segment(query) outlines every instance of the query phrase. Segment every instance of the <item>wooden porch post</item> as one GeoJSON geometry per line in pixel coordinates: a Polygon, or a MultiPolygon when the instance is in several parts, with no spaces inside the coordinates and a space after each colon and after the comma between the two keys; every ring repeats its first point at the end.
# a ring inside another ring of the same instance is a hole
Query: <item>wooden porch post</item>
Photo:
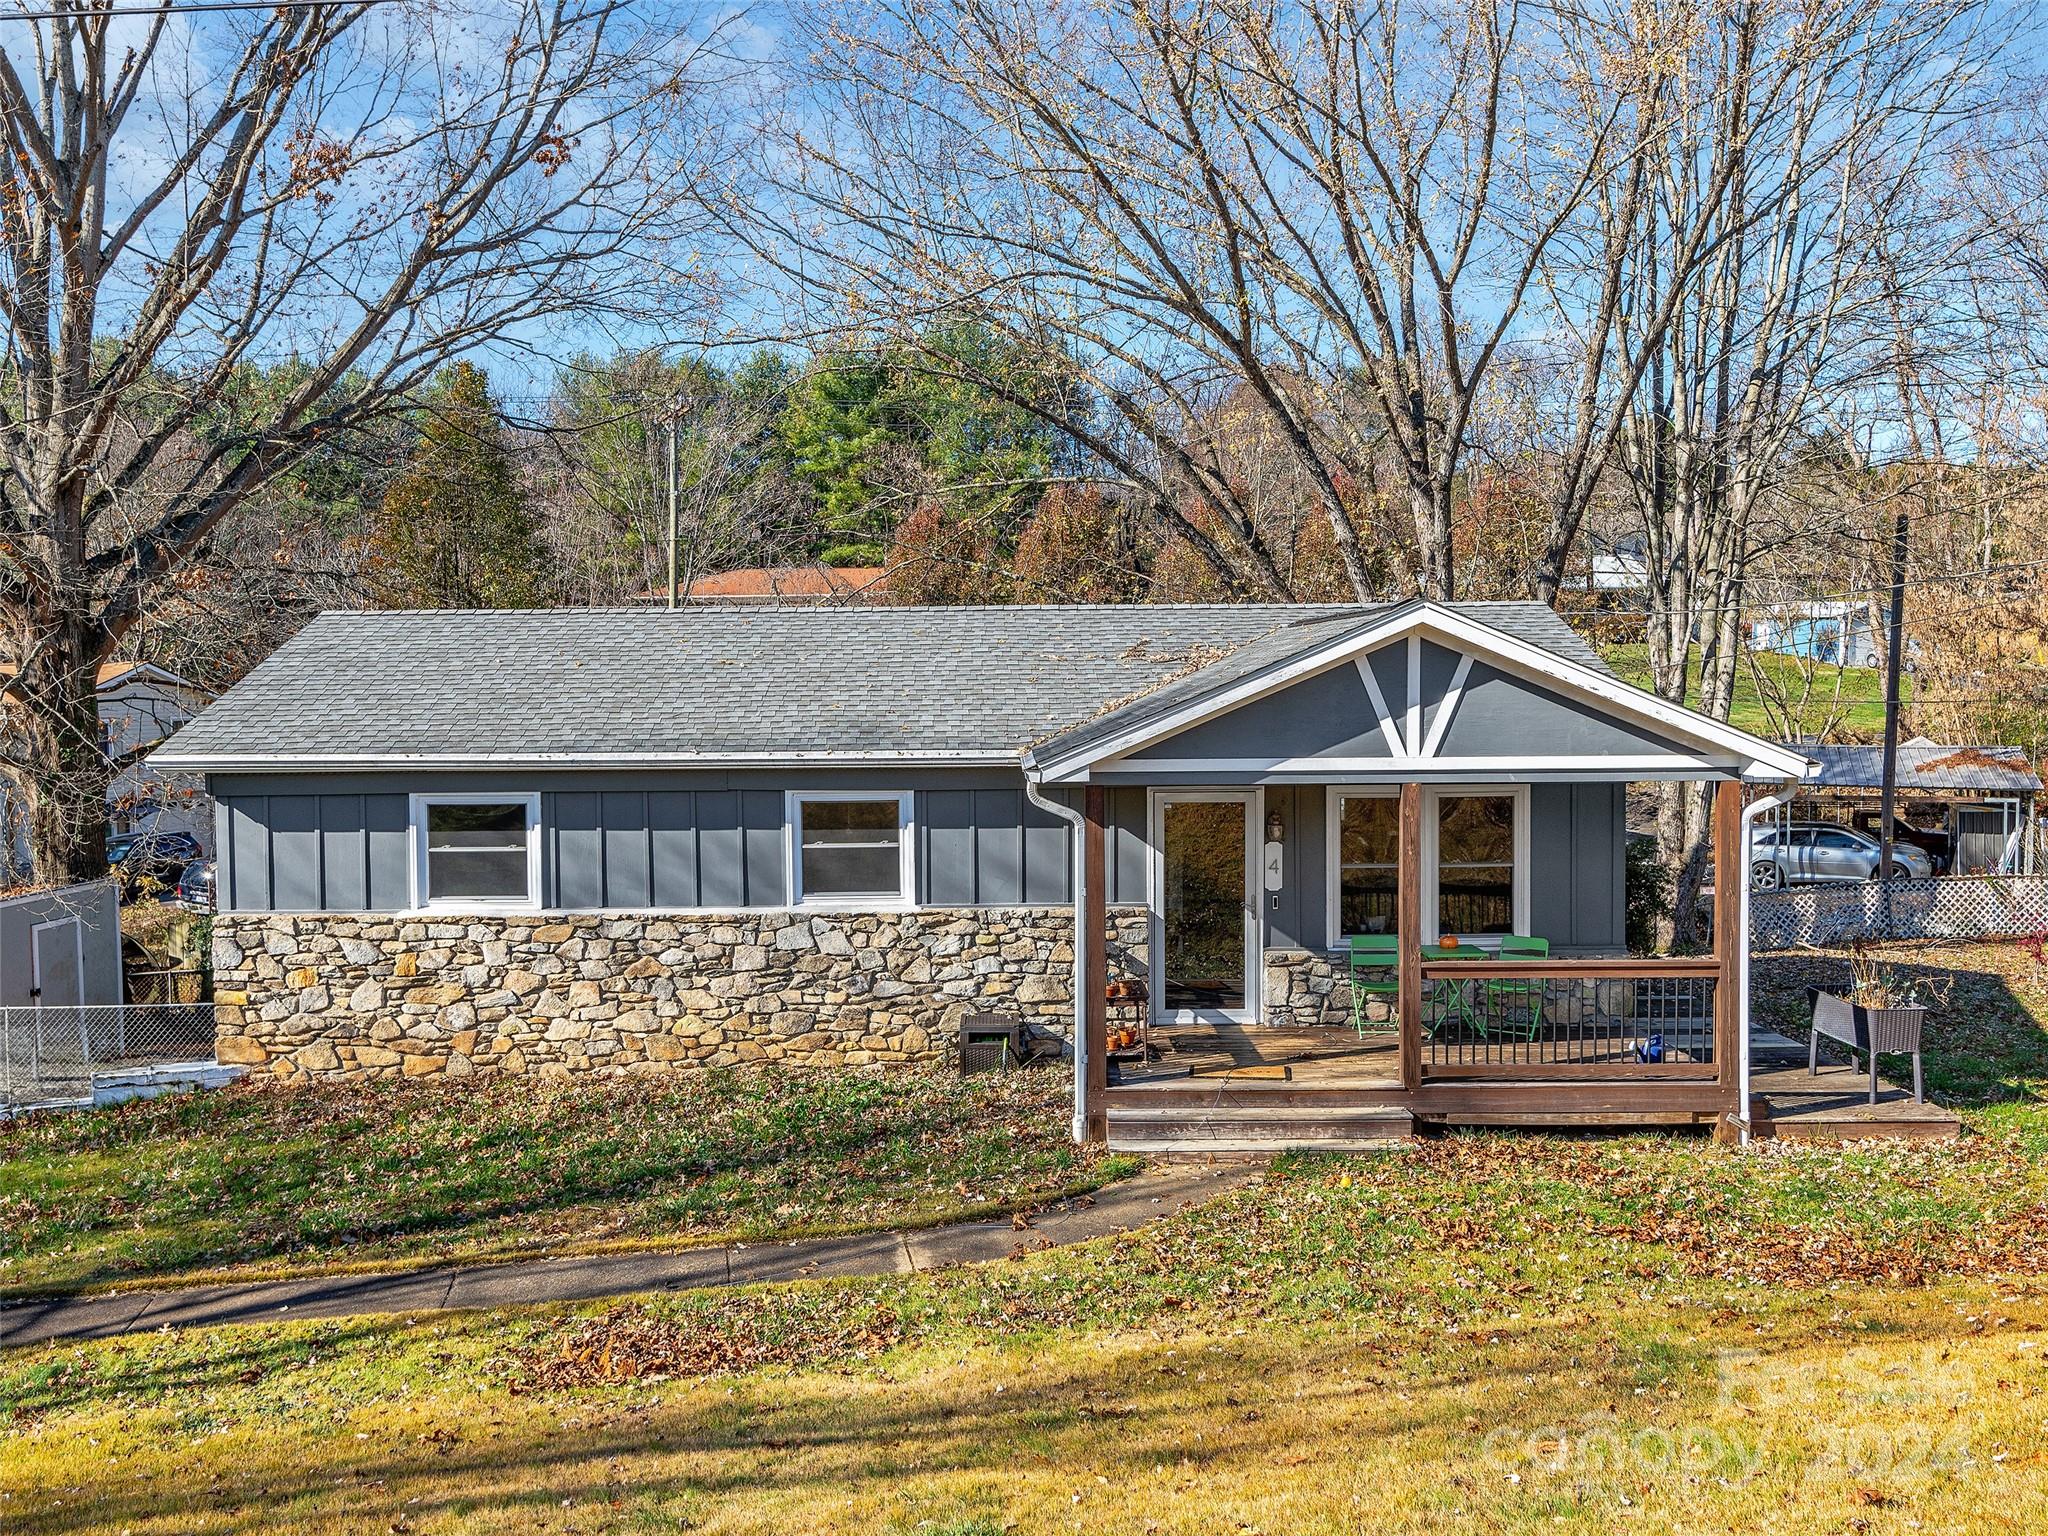
{"type": "Polygon", "coordinates": [[[1398,953],[1399,1054],[1402,1084],[1409,1092],[1418,1089],[1421,1081],[1421,1010],[1422,988],[1420,947],[1423,941],[1420,887],[1422,796],[1420,784],[1409,781],[1401,786],[1399,809],[1396,922],[1398,953]]]}
{"type": "Polygon", "coordinates": [[[1741,929],[1741,882],[1748,877],[1741,855],[1743,795],[1740,781],[1726,780],[1717,785],[1713,814],[1714,906],[1713,918],[1715,953],[1719,966],[1715,992],[1715,1054],[1718,1081],[1730,1110],[1738,1113],[1740,1032],[1746,1025],[1740,1014],[1740,975],[1747,948],[1741,929]]]}
{"type": "Polygon", "coordinates": [[[1106,1103],[1107,1073],[1107,970],[1106,959],[1107,891],[1105,847],[1106,789],[1093,783],[1085,789],[1082,897],[1076,940],[1083,944],[1082,996],[1076,1017],[1083,1034],[1080,1052],[1083,1073],[1082,1114],[1085,1141],[1099,1143],[1107,1140],[1106,1103]]]}

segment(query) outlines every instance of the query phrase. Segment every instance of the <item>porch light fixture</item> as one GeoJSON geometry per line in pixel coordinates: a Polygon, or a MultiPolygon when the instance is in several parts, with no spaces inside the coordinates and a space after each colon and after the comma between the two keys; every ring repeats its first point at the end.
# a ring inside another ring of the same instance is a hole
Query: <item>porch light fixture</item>
{"type": "Polygon", "coordinates": [[[1266,823],[1266,840],[1271,843],[1280,843],[1284,841],[1284,823],[1280,814],[1276,811],[1269,814],[1266,823]]]}

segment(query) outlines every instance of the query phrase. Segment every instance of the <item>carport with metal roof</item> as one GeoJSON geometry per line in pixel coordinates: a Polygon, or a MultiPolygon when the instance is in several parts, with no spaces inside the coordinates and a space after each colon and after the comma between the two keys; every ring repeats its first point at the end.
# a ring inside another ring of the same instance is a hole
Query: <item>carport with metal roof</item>
{"type": "MultiPolygon", "coordinates": [[[[2017,745],[1939,743],[1920,736],[1898,746],[1897,783],[1901,818],[1918,836],[1903,835],[1938,854],[1942,873],[2034,873],[2038,863],[2037,806],[2043,783],[2025,749],[2017,745]]],[[[1819,765],[1816,773],[1804,783],[1800,800],[1785,811],[1784,820],[1841,820],[1875,834],[1878,798],[1883,782],[1883,748],[1875,744],[1791,744],[1819,765]]]]}

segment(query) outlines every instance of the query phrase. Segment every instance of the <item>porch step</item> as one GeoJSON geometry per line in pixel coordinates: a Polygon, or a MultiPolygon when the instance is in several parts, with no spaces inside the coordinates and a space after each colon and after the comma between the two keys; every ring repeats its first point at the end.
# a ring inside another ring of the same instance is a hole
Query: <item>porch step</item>
{"type": "Polygon", "coordinates": [[[1145,1152],[1274,1152],[1291,1149],[1327,1151],[1373,1150],[1404,1142],[1412,1136],[1413,1120],[1407,1109],[1391,1106],[1308,1107],[1265,1105],[1207,1108],[1181,1105],[1143,1106],[1112,1104],[1108,1107],[1108,1145],[1114,1150],[1145,1152]]]}
{"type": "MultiPolygon", "coordinates": [[[[1871,1139],[1922,1141],[1957,1139],[1963,1133],[1960,1119],[1952,1112],[1934,1103],[1916,1103],[1904,1091],[1886,1085],[1879,1104],[1871,1107],[1860,1093],[1835,1095],[1804,1093],[1759,1094],[1752,1097],[1751,1132],[1757,1140],[1832,1142],[1871,1139]]],[[[1735,1133],[1732,1124],[1725,1128],[1730,1137],[1735,1133]]]]}
{"type": "Polygon", "coordinates": [[[1227,1080],[1182,1078],[1113,1086],[1105,1090],[1105,1103],[1113,1112],[1121,1108],[1251,1109],[1262,1115],[1275,1108],[1314,1108],[1321,1111],[1375,1108],[1405,1108],[1408,1096],[1397,1082],[1378,1086],[1336,1086],[1278,1081],[1235,1079],[1227,1080]]]}

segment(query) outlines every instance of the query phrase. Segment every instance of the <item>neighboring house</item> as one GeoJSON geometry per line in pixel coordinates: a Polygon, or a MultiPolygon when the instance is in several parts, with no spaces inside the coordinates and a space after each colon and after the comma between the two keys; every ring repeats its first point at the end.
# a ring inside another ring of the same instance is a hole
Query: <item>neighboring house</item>
{"type": "MultiPolygon", "coordinates": [[[[743,604],[802,606],[854,604],[881,601],[886,573],[883,567],[834,567],[817,563],[805,565],[746,568],[695,576],[680,590],[680,601],[687,605],[721,605],[743,604]]],[[[666,603],[667,591],[659,588],[646,595],[649,601],[666,603]]]]}
{"type": "Polygon", "coordinates": [[[1823,664],[1871,668],[1882,665],[1883,641],[1872,621],[1869,607],[1862,603],[1836,600],[1810,600],[1769,606],[1764,615],[1749,621],[1749,647],[1756,652],[1780,654],[1823,664]]]}
{"type": "MultiPolygon", "coordinates": [[[[2024,748],[2013,745],[1942,744],[1919,737],[1900,743],[1897,757],[1896,807],[1898,839],[1917,843],[1935,856],[1940,874],[2035,874],[2038,862],[2037,799],[2044,786],[2024,748]]],[[[1822,818],[1845,821],[1873,836],[1878,833],[1884,754],[1881,745],[1818,745],[1798,743],[1791,746],[1817,762],[1817,773],[1808,780],[1799,803],[1786,808],[1786,820],[1822,818]]]]}
{"type": "Polygon", "coordinates": [[[856,1065],[951,1059],[959,1026],[990,1014],[1077,1050],[1077,1134],[1094,1137],[1196,1096],[1213,1104],[1239,1069],[1289,1090],[1270,1112],[1487,1123],[1712,1122],[1743,1107],[1741,784],[1796,782],[1808,759],[1620,682],[1553,612],[1536,604],[1393,604],[323,614],[154,755],[158,771],[203,774],[220,810],[214,968],[222,1056],[281,1075],[551,1072],[761,1061],[856,1065]],[[1624,786],[1659,777],[1717,781],[1718,954],[1670,961],[1625,957],[1624,786]],[[1347,972],[1354,936],[1382,954],[1354,1008],[1347,972]],[[1536,966],[1482,962],[1544,943],[1551,957],[1536,966]]]}
{"type": "MultiPolygon", "coordinates": [[[[108,795],[110,823],[116,833],[155,830],[191,833],[204,848],[212,849],[213,811],[196,780],[162,776],[147,768],[142,759],[147,748],[159,742],[205,707],[212,695],[182,677],[149,663],[117,660],[99,666],[96,687],[102,745],[109,755],[127,760],[110,784],[108,795]]],[[[0,828],[6,829],[0,848],[6,850],[16,877],[27,875],[29,860],[22,805],[4,780],[0,780],[0,828]]]]}
{"type": "Polygon", "coordinates": [[[1639,536],[1630,536],[1610,542],[1595,540],[1587,571],[1587,588],[1592,591],[1606,593],[1640,593],[1648,588],[1647,543],[1639,536]]]}

